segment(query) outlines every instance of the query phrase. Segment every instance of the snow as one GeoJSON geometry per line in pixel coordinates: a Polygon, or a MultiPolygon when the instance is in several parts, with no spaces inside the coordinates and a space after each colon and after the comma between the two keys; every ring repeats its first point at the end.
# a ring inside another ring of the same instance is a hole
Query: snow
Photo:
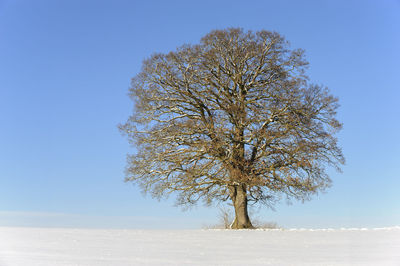
{"type": "Polygon", "coordinates": [[[368,228],[316,229],[259,230],[129,230],[34,228],[16,228],[0,227],[0,266],[27,266],[90,265],[194,265],[395,265],[400,266],[400,227],[366,229],[368,228]]]}

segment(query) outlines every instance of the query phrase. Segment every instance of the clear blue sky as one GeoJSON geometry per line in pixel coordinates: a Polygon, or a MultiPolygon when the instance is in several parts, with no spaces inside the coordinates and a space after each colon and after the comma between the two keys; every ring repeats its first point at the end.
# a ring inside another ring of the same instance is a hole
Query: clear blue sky
{"type": "Polygon", "coordinates": [[[371,227],[400,225],[400,84],[400,0],[320,1],[231,1],[166,1],[0,0],[0,225],[159,228],[196,228],[215,222],[218,208],[197,207],[185,212],[173,206],[174,198],[161,202],[143,196],[135,185],[124,183],[125,156],[131,149],[117,129],[117,124],[123,122],[132,111],[132,103],[127,96],[130,80],[140,69],[142,60],[154,52],[168,52],[185,43],[195,43],[210,30],[234,27],[256,30],[264,29],[277,31],[285,36],[295,48],[304,48],[310,64],[309,74],[313,82],[327,85],[340,99],[339,119],[345,124],[339,137],[347,162],[342,174],[332,171],[333,187],[310,202],[278,205],[275,212],[264,208],[254,215],[287,227],[339,227],[360,226],[371,227]]]}

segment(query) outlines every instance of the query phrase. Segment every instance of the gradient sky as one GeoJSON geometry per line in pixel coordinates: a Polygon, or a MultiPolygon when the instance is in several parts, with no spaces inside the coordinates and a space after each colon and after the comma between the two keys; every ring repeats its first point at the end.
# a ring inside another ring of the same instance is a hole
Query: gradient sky
{"type": "Polygon", "coordinates": [[[125,121],[132,111],[133,104],[127,96],[131,78],[140,71],[142,60],[156,52],[168,52],[185,43],[195,43],[210,30],[234,27],[255,30],[263,29],[277,31],[286,37],[294,48],[303,48],[310,63],[309,74],[313,82],[326,85],[340,99],[339,120],[345,123],[339,139],[347,161],[342,173],[330,171],[334,186],[306,203],[278,204],[275,212],[266,208],[253,211],[255,217],[268,221],[274,221],[285,227],[375,227],[400,225],[400,87],[400,0],[320,1],[231,1],[172,1],[4,0],[0,1],[0,225],[15,226],[115,227],[124,228],[196,228],[217,222],[218,207],[207,208],[200,205],[184,212],[174,206],[174,198],[160,202],[142,194],[133,184],[123,182],[126,156],[132,149],[118,131],[117,124],[125,121]]]}

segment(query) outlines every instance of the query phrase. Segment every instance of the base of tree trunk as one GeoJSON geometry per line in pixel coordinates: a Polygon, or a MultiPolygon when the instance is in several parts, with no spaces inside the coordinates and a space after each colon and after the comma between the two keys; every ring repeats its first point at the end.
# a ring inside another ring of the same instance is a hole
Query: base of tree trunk
{"type": "Polygon", "coordinates": [[[238,219],[235,218],[235,219],[232,223],[230,227],[232,229],[255,229],[255,228],[250,221],[249,219],[246,223],[240,223],[239,224],[238,219]]]}

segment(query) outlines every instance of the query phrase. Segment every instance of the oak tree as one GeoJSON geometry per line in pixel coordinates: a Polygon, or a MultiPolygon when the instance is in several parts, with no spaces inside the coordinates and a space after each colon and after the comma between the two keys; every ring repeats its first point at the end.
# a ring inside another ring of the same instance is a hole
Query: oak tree
{"type": "Polygon", "coordinates": [[[230,200],[235,209],[235,217],[231,228],[253,228],[248,213],[248,203],[270,204],[284,194],[289,199],[306,200],[329,186],[331,181],[325,170],[325,166],[332,166],[339,170],[344,158],[335,136],[342,124],[335,118],[339,100],[332,96],[326,87],[310,83],[305,71],[308,64],[301,49],[291,49],[287,41],[279,33],[262,30],[255,32],[234,28],[215,30],[203,37],[199,44],[184,45],[167,54],[154,54],[143,62],[142,69],[132,80],[130,95],[134,102],[135,110],[126,123],[119,127],[126,134],[135,147],[135,152],[128,157],[127,175],[126,180],[135,182],[145,191],[158,198],[176,192],[178,204],[193,204],[202,199],[206,204],[230,200]]]}

